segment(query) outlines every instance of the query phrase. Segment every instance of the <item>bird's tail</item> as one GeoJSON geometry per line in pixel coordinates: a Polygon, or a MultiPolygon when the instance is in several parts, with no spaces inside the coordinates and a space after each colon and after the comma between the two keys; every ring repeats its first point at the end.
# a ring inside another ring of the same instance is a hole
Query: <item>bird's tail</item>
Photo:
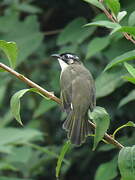
{"type": "Polygon", "coordinates": [[[89,125],[88,119],[88,115],[83,116],[78,113],[73,112],[75,111],[71,111],[68,116],[63,125],[63,128],[68,131],[68,138],[70,139],[71,143],[76,145],[80,145],[84,142],[86,138],[91,132],[90,123],[89,125]]]}

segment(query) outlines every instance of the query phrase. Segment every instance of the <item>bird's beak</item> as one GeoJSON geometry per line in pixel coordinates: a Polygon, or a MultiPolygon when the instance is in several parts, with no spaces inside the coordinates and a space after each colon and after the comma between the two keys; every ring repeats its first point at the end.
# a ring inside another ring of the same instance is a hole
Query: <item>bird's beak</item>
{"type": "Polygon", "coordinates": [[[60,55],[58,54],[52,54],[51,56],[53,57],[60,58],[60,55]]]}

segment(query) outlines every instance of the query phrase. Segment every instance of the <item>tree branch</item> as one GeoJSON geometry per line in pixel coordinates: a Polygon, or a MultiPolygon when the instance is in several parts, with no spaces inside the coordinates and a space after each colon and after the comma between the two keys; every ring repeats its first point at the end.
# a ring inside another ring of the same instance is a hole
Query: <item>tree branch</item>
{"type": "MultiPolygon", "coordinates": [[[[113,18],[112,14],[110,13],[108,13],[110,12],[106,9],[103,10],[104,13],[108,18],[109,19],[113,22],[116,23],[118,23],[117,19],[113,18]]],[[[126,32],[121,33],[123,34],[126,39],[130,41],[134,44],[135,44],[135,40],[133,39],[131,35],[130,35],[126,32]]],[[[99,3],[100,1],[103,5],[103,0],[99,0],[99,3]]]]}
{"type": "MultiPolygon", "coordinates": [[[[1,68],[7,71],[11,74],[15,76],[20,80],[29,85],[30,87],[35,88],[42,94],[47,97],[59,104],[61,104],[61,100],[55,96],[55,95],[50,92],[49,92],[37,84],[32,81],[21,74],[17,72],[9,67],[2,63],[0,63],[0,68],[1,68]]],[[[106,132],[104,136],[104,137],[106,141],[110,144],[112,144],[118,148],[120,149],[124,147],[124,146],[117,141],[109,135],[106,132]]],[[[96,127],[94,123],[90,121],[89,122],[91,126],[91,127],[95,129],[96,127]]]]}
{"type": "Polygon", "coordinates": [[[46,31],[43,33],[47,36],[54,35],[59,33],[63,30],[61,29],[57,29],[55,30],[50,31],[46,31]]]}
{"type": "Polygon", "coordinates": [[[61,100],[54,95],[53,93],[49,92],[37,84],[32,81],[21,74],[17,72],[9,67],[2,63],[0,63],[0,68],[1,68],[7,71],[18,78],[19,79],[29,85],[30,87],[35,88],[42,94],[48,98],[49,98],[59,104],[61,104],[61,100]]]}
{"type": "MultiPolygon", "coordinates": [[[[106,133],[105,132],[104,138],[108,143],[113,145],[117,147],[118,149],[122,149],[124,146],[121,144],[111,136],[106,133]]],[[[93,122],[89,121],[90,124],[93,129],[97,128],[96,127],[96,126],[93,122]]]]}

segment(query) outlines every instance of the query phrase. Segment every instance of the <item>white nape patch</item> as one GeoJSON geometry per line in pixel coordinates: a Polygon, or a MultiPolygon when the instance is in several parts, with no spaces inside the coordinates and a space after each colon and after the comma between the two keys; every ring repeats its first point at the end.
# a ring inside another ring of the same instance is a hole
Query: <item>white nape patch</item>
{"type": "Polygon", "coordinates": [[[69,64],[73,64],[74,62],[73,58],[72,60],[71,58],[69,61],[69,64]]]}
{"type": "Polygon", "coordinates": [[[59,63],[61,67],[62,71],[69,66],[68,65],[68,64],[64,62],[64,61],[59,58],[58,59],[59,63]]]}

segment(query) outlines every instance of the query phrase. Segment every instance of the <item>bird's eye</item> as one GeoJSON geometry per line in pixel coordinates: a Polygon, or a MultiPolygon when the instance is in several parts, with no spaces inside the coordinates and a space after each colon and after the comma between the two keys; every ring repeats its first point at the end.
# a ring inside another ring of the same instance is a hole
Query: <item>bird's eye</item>
{"type": "Polygon", "coordinates": [[[71,55],[67,54],[65,56],[66,60],[67,59],[71,58],[71,55]]]}
{"type": "Polygon", "coordinates": [[[66,53],[65,58],[68,58],[68,55],[66,53]]]}

